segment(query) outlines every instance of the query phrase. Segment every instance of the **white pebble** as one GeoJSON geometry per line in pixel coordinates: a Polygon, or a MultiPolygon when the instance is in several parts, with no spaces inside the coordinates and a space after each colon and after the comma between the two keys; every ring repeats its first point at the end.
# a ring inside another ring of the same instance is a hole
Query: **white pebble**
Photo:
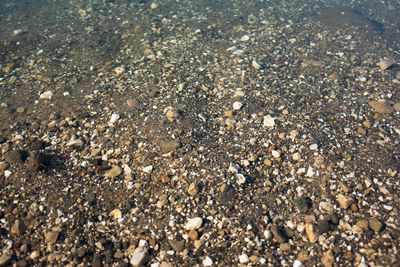
{"type": "Polygon", "coordinates": [[[241,37],[240,41],[247,41],[251,38],[247,35],[245,35],[241,37]]]}
{"type": "Polygon", "coordinates": [[[310,150],[317,150],[318,149],[318,145],[316,144],[312,144],[309,146],[310,150]]]}
{"type": "Polygon", "coordinates": [[[151,165],[143,167],[143,172],[147,173],[151,173],[153,169],[153,167],[154,166],[151,165]]]}
{"type": "Polygon", "coordinates": [[[110,123],[112,124],[119,120],[120,116],[120,115],[115,113],[113,114],[112,115],[109,122],[110,123]]]}
{"type": "Polygon", "coordinates": [[[202,226],[202,222],[203,222],[202,218],[198,217],[194,217],[194,218],[189,219],[187,223],[186,223],[184,228],[189,231],[191,230],[195,230],[201,227],[202,226]]]}
{"type": "Polygon", "coordinates": [[[240,169],[240,166],[238,164],[234,163],[231,162],[228,169],[228,172],[233,173],[238,173],[240,169]]]}
{"type": "Polygon", "coordinates": [[[147,248],[143,247],[137,247],[134,251],[132,258],[131,258],[130,262],[132,266],[140,266],[144,264],[148,261],[149,257],[149,254],[147,248]]]}
{"type": "Polygon", "coordinates": [[[237,101],[233,103],[233,109],[236,110],[240,110],[242,108],[243,104],[240,102],[237,101]]]}
{"type": "Polygon", "coordinates": [[[40,95],[40,99],[51,99],[53,96],[54,95],[52,91],[48,90],[50,91],[46,91],[44,92],[40,95]]]}
{"type": "Polygon", "coordinates": [[[23,32],[23,30],[21,29],[16,29],[14,30],[13,31],[13,35],[17,35],[23,32]]]}
{"type": "Polygon", "coordinates": [[[203,266],[212,266],[213,264],[213,262],[211,258],[207,256],[206,256],[203,261],[203,266]]]}
{"type": "Polygon", "coordinates": [[[280,152],[276,150],[272,150],[271,152],[273,157],[275,158],[279,158],[281,154],[280,152]]]}
{"type": "Polygon", "coordinates": [[[301,154],[298,152],[297,152],[292,155],[292,159],[295,161],[297,161],[301,160],[301,154]]]}
{"type": "Polygon", "coordinates": [[[271,117],[270,115],[266,115],[264,118],[263,125],[267,127],[273,128],[275,124],[275,118],[271,117]]]}
{"type": "Polygon", "coordinates": [[[7,179],[12,173],[12,172],[8,170],[6,170],[4,171],[4,175],[7,179]]]}
{"type": "Polygon", "coordinates": [[[119,75],[125,72],[125,68],[123,67],[116,67],[114,70],[114,72],[118,75],[119,75]]]}
{"type": "Polygon", "coordinates": [[[256,62],[258,61],[254,60],[252,62],[252,66],[256,69],[260,69],[261,67],[262,66],[258,63],[256,62]]]}
{"type": "Polygon", "coordinates": [[[295,260],[293,264],[293,267],[302,267],[303,265],[301,261],[297,260],[295,260]]]}
{"type": "Polygon", "coordinates": [[[246,179],[244,175],[242,174],[237,174],[235,175],[237,179],[237,183],[240,185],[244,184],[246,181],[246,179]]]}
{"type": "Polygon", "coordinates": [[[239,256],[239,262],[243,264],[245,264],[249,262],[249,258],[247,254],[243,254],[239,256]]]}
{"type": "Polygon", "coordinates": [[[155,9],[159,6],[158,5],[157,3],[151,3],[150,7],[152,8],[150,9],[155,9]]]}

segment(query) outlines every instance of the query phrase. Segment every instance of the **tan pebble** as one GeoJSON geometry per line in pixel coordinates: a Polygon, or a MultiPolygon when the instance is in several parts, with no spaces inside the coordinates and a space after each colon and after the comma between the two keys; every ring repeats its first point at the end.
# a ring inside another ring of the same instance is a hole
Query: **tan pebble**
{"type": "Polygon", "coordinates": [[[361,127],[358,127],[357,132],[362,135],[366,135],[366,133],[367,133],[365,129],[361,127]]]}
{"type": "Polygon", "coordinates": [[[360,227],[360,228],[364,230],[368,230],[369,225],[367,220],[366,219],[362,219],[362,220],[357,221],[356,225],[360,227]]]}
{"type": "Polygon", "coordinates": [[[23,107],[18,107],[16,110],[17,113],[21,113],[25,112],[25,108],[23,107]]]}
{"type": "Polygon", "coordinates": [[[342,207],[340,208],[347,209],[354,201],[354,199],[353,198],[349,196],[345,196],[341,194],[340,193],[337,197],[337,201],[338,201],[340,206],[342,207]]]}
{"type": "Polygon", "coordinates": [[[370,101],[369,104],[373,109],[379,113],[384,114],[389,114],[393,112],[393,108],[385,101],[370,101]]]}
{"type": "Polygon", "coordinates": [[[273,166],[272,165],[272,161],[269,159],[265,159],[264,162],[265,165],[269,167],[273,166]]]}
{"type": "Polygon", "coordinates": [[[336,73],[334,73],[330,75],[330,78],[334,80],[339,80],[340,78],[338,74],[336,73]]]}
{"type": "Polygon", "coordinates": [[[167,107],[169,108],[166,108],[166,115],[165,115],[168,121],[172,122],[177,119],[179,115],[178,111],[171,107],[167,107]]]}
{"type": "Polygon", "coordinates": [[[195,240],[197,240],[199,235],[197,231],[193,229],[191,230],[190,230],[188,235],[190,239],[195,240]]]}
{"type": "Polygon", "coordinates": [[[204,240],[202,239],[198,239],[200,240],[195,240],[194,242],[194,246],[196,249],[200,249],[204,243],[204,240]]]}
{"type": "Polygon", "coordinates": [[[45,239],[46,243],[50,243],[51,244],[56,242],[58,238],[59,234],[58,232],[54,232],[50,231],[46,233],[45,234],[45,239]]]}
{"type": "Polygon", "coordinates": [[[253,255],[249,257],[250,261],[253,263],[257,263],[259,261],[259,257],[255,255],[253,255]]]}
{"type": "Polygon", "coordinates": [[[122,214],[121,210],[117,209],[115,209],[108,214],[116,219],[118,219],[122,218],[122,214]]]}
{"type": "Polygon", "coordinates": [[[322,263],[324,267],[332,267],[335,260],[334,257],[332,250],[330,250],[324,254],[321,259],[321,263],[322,263]]]}
{"type": "Polygon", "coordinates": [[[288,251],[291,250],[291,247],[289,243],[284,243],[280,244],[280,249],[284,251],[288,251]]]}
{"type": "Polygon", "coordinates": [[[369,121],[364,121],[363,124],[364,127],[369,128],[371,127],[371,122],[369,121]]]}
{"type": "Polygon", "coordinates": [[[308,251],[305,249],[303,249],[303,251],[302,249],[298,255],[298,260],[303,261],[307,261],[309,258],[308,251]]]}
{"type": "Polygon", "coordinates": [[[191,183],[188,189],[188,191],[189,195],[193,196],[197,194],[198,193],[198,189],[195,183],[191,183]]]}
{"type": "Polygon", "coordinates": [[[305,227],[308,238],[311,243],[314,243],[318,241],[318,237],[317,230],[314,224],[308,223],[306,223],[305,227]]]}
{"type": "Polygon", "coordinates": [[[231,118],[233,118],[233,111],[231,110],[229,110],[224,113],[224,117],[231,118]]]}

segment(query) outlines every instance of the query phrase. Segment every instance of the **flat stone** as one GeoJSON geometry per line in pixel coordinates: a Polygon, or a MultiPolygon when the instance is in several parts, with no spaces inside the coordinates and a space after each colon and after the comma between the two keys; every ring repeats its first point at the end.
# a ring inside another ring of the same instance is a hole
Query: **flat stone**
{"type": "Polygon", "coordinates": [[[388,69],[395,64],[395,61],[391,59],[385,59],[381,60],[378,64],[378,65],[381,69],[382,70],[386,70],[388,69]]]}
{"type": "Polygon", "coordinates": [[[323,255],[321,259],[321,263],[322,263],[324,267],[332,267],[335,260],[334,257],[333,252],[334,251],[330,250],[328,251],[323,255]]]}
{"type": "Polygon", "coordinates": [[[11,227],[11,233],[14,234],[22,234],[26,229],[26,227],[24,223],[19,219],[17,219],[11,227]]]}
{"type": "Polygon", "coordinates": [[[346,196],[339,194],[337,197],[337,201],[338,201],[340,206],[342,207],[340,208],[347,209],[354,201],[354,199],[352,197],[348,196],[346,196]]]}
{"type": "Polygon", "coordinates": [[[175,140],[167,140],[163,139],[165,140],[160,140],[159,145],[161,149],[165,152],[169,152],[174,151],[181,147],[181,143],[175,140]]]}
{"type": "Polygon", "coordinates": [[[184,246],[184,240],[179,241],[177,240],[168,240],[169,245],[173,248],[172,249],[176,251],[177,252],[181,252],[183,250],[184,246]]]}
{"type": "Polygon", "coordinates": [[[132,256],[130,260],[130,264],[134,267],[138,267],[143,265],[148,262],[149,256],[148,249],[145,247],[137,247],[134,251],[132,256]]]}
{"type": "Polygon", "coordinates": [[[297,198],[293,201],[295,205],[299,211],[304,213],[308,212],[310,207],[311,207],[311,199],[307,197],[302,196],[297,198]]]}
{"type": "Polygon", "coordinates": [[[8,152],[7,152],[4,156],[5,161],[10,164],[17,164],[22,163],[22,159],[23,160],[21,151],[17,150],[12,150],[8,152]]]}
{"type": "Polygon", "coordinates": [[[223,205],[226,205],[231,204],[234,197],[235,192],[234,188],[228,185],[226,185],[226,186],[222,192],[220,194],[217,199],[217,202],[223,205]]]}
{"type": "Polygon", "coordinates": [[[247,254],[241,254],[239,257],[239,261],[242,265],[243,264],[249,263],[249,258],[247,254]]]}
{"type": "Polygon", "coordinates": [[[379,113],[384,114],[389,114],[393,112],[395,110],[385,101],[370,101],[369,104],[373,109],[379,113]]]}
{"type": "Polygon", "coordinates": [[[3,254],[5,255],[0,256],[0,266],[5,266],[10,262],[11,258],[11,256],[9,255],[3,254]]]}
{"type": "Polygon", "coordinates": [[[107,170],[104,174],[104,176],[108,178],[113,179],[120,175],[122,173],[122,169],[118,166],[114,165],[111,169],[107,170]]]}
{"type": "Polygon", "coordinates": [[[377,233],[381,231],[383,227],[383,223],[377,219],[375,218],[371,218],[373,219],[369,219],[369,227],[377,233]]]}

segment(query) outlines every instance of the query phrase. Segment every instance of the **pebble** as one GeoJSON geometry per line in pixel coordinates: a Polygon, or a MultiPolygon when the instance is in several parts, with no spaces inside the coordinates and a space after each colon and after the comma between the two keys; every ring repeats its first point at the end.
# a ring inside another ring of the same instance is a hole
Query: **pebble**
{"type": "Polygon", "coordinates": [[[41,99],[45,99],[49,100],[53,97],[54,93],[51,91],[47,91],[43,92],[42,94],[40,94],[39,98],[41,99]]]}
{"type": "Polygon", "coordinates": [[[149,256],[148,249],[145,247],[137,247],[134,251],[132,256],[130,260],[130,264],[134,267],[138,267],[143,265],[148,262],[149,256]]]}
{"type": "Polygon", "coordinates": [[[122,173],[122,169],[118,166],[114,165],[111,169],[107,170],[104,174],[104,176],[108,178],[113,179],[120,175],[122,173]]]}
{"type": "Polygon", "coordinates": [[[26,228],[24,222],[19,219],[17,219],[11,227],[11,233],[14,234],[22,234],[25,230],[26,228]]]}
{"type": "Polygon", "coordinates": [[[198,185],[197,187],[195,183],[191,183],[188,188],[188,194],[192,196],[196,195],[198,192],[198,185]]]}
{"type": "Polygon", "coordinates": [[[160,140],[159,145],[161,149],[165,152],[169,152],[174,151],[181,147],[181,143],[175,140],[167,140],[163,139],[165,140],[160,140]]]}
{"type": "Polygon", "coordinates": [[[151,165],[143,167],[143,172],[147,173],[151,173],[153,169],[153,167],[154,166],[151,165]]]}
{"type": "Polygon", "coordinates": [[[321,259],[321,263],[322,263],[324,267],[332,267],[335,260],[334,257],[333,252],[334,251],[330,250],[328,251],[323,255],[321,259]]]}
{"type": "Polygon", "coordinates": [[[278,229],[278,226],[274,225],[273,225],[271,227],[271,231],[275,239],[276,239],[278,243],[286,243],[287,239],[286,238],[282,233],[279,227],[278,229]]]}
{"type": "Polygon", "coordinates": [[[0,170],[6,170],[9,166],[9,164],[7,162],[3,161],[1,161],[0,164],[0,170]]]}
{"type": "Polygon", "coordinates": [[[298,152],[297,152],[292,155],[292,159],[295,161],[300,161],[301,159],[301,154],[298,152]]]}
{"type": "Polygon", "coordinates": [[[304,213],[308,212],[310,207],[311,207],[311,199],[307,197],[302,196],[297,198],[293,201],[295,205],[300,212],[304,213]]]}
{"type": "Polygon", "coordinates": [[[183,251],[184,245],[184,240],[179,241],[177,240],[168,240],[169,245],[171,246],[174,251],[179,252],[183,251]]]}
{"type": "Polygon", "coordinates": [[[185,224],[184,228],[189,231],[191,230],[195,230],[201,227],[203,222],[202,218],[198,217],[194,217],[194,218],[189,219],[187,223],[185,224]]]}
{"type": "Polygon", "coordinates": [[[353,198],[349,196],[345,196],[341,194],[340,193],[337,197],[337,201],[338,201],[340,206],[342,207],[340,208],[347,209],[354,201],[354,199],[353,198]]]}
{"type": "Polygon", "coordinates": [[[241,37],[240,41],[246,41],[250,40],[250,37],[247,35],[245,35],[241,37]]]}
{"type": "Polygon", "coordinates": [[[5,161],[10,164],[17,164],[22,163],[22,153],[18,150],[12,150],[8,152],[4,155],[4,157],[5,161]]]}
{"type": "Polygon", "coordinates": [[[274,158],[278,158],[282,155],[281,154],[280,152],[276,150],[272,150],[271,153],[274,158]]]}
{"type": "Polygon", "coordinates": [[[58,232],[48,231],[50,232],[46,232],[44,236],[45,236],[45,239],[46,243],[52,244],[56,242],[58,238],[59,234],[58,232]]]}
{"type": "Polygon", "coordinates": [[[112,113],[109,123],[112,124],[116,122],[120,119],[120,115],[115,113],[113,115],[112,113]]]}
{"type": "Polygon", "coordinates": [[[122,214],[121,210],[117,209],[115,209],[108,214],[116,219],[120,219],[122,218],[122,214]]]}
{"type": "Polygon", "coordinates": [[[260,69],[261,67],[261,65],[255,60],[253,60],[252,63],[252,67],[254,67],[256,69],[260,69]]]}
{"type": "Polygon", "coordinates": [[[236,110],[240,110],[242,108],[243,104],[240,102],[237,101],[233,103],[233,109],[236,110]]]}
{"type": "Polygon", "coordinates": [[[382,70],[386,70],[395,64],[395,61],[391,59],[385,59],[381,60],[378,64],[378,65],[381,69],[382,70]]]}
{"type": "Polygon", "coordinates": [[[200,239],[196,240],[193,242],[194,246],[196,249],[200,249],[203,244],[204,244],[204,240],[203,239],[200,239]]]}
{"type": "Polygon", "coordinates": [[[273,128],[275,125],[275,118],[271,117],[273,116],[267,115],[264,117],[263,124],[266,127],[273,128]]]}
{"type": "Polygon", "coordinates": [[[249,257],[249,260],[253,263],[255,264],[256,263],[259,261],[259,257],[255,255],[253,255],[249,257]]]}
{"type": "Polygon", "coordinates": [[[151,8],[152,9],[156,9],[158,6],[158,4],[153,2],[153,4],[152,2],[150,6],[151,8]]]}
{"type": "Polygon", "coordinates": [[[308,238],[311,243],[314,243],[318,241],[318,237],[317,230],[314,224],[310,223],[306,223],[305,228],[308,238]]]}
{"type": "Polygon", "coordinates": [[[293,267],[302,267],[303,265],[301,261],[299,260],[294,260],[293,265],[293,267]]]}
{"type": "Polygon", "coordinates": [[[243,254],[239,256],[239,261],[242,265],[243,264],[249,263],[249,258],[247,254],[243,254]]]}
{"type": "Polygon", "coordinates": [[[369,104],[373,109],[379,113],[384,114],[389,114],[393,112],[395,110],[385,101],[370,101],[369,104]]]}
{"type": "Polygon", "coordinates": [[[191,240],[197,240],[199,235],[197,231],[193,229],[191,230],[190,230],[188,235],[191,240]]]}
{"type": "Polygon", "coordinates": [[[6,254],[2,254],[4,255],[0,256],[0,266],[6,266],[9,262],[11,260],[11,256],[6,254]]]}
{"type": "Polygon", "coordinates": [[[381,231],[383,227],[383,223],[378,220],[379,219],[373,218],[371,219],[369,219],[368,224],[369,222],[369,227],[377,233],[381,231]]]}
{"type": "Polygon", "coordinates": [[[79,139],[73,139],[73,138],[65,145],[69,147],[74,147],[78,148],[83,146],[83,141],[79,139]]]}
{"type": "Polygon", "coordinates": [[[168,121],[172,122],[178,118],[179,116],[179,112],[175,109],[171,107],[168,107],[164,110],[165,114],[165,115],[168,121]]]}
{"type": "Polygon", "coordinates": [[[119,75],[125,72],[126,71],[124,67],[120,66],[115,68],[114,67],[114,72],[118,75],[119,75]]]}
{"type": "Polygon", "coordinates": [[[213,264],[213,262],[211,258],[207,256],[206,256],[203,261],[203,266],[212,266],[213,264]]]}

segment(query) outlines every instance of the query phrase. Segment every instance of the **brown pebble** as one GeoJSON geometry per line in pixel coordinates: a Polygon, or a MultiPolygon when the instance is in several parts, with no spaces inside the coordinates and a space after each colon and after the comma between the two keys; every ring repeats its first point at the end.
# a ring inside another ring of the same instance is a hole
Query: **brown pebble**
{"type": "Polygon", "coordinates": [[[392,113],[394,109],[385,101],[370,101],[369,104],[373,109],[379,113],[384,114],[388,114],[392,113]]]}

